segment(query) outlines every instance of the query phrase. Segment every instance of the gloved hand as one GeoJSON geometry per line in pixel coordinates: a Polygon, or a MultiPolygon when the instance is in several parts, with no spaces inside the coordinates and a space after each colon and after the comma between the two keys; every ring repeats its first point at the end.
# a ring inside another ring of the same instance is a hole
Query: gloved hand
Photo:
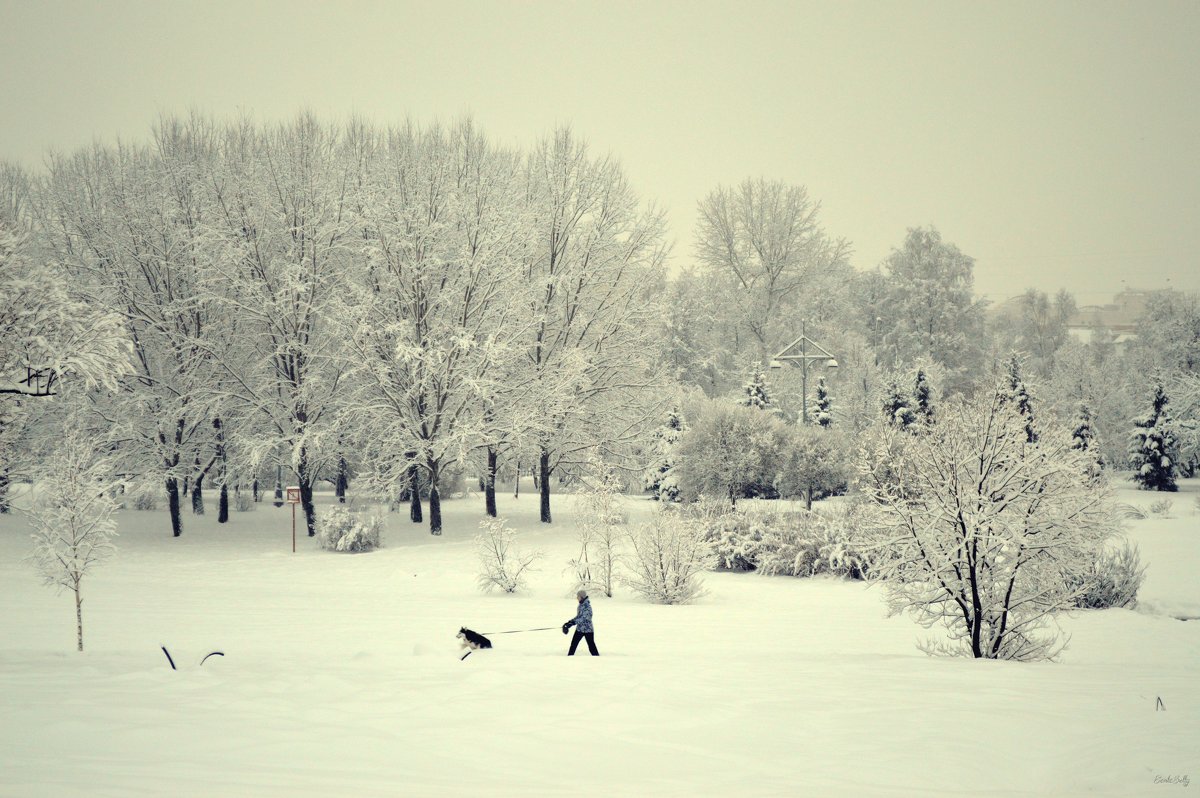
{"type": "Polygon", "coordinates": [[[568,623],[564,623],[562,627],[562,631],[564,635],[568,634],[569,625],[568,623]]]}

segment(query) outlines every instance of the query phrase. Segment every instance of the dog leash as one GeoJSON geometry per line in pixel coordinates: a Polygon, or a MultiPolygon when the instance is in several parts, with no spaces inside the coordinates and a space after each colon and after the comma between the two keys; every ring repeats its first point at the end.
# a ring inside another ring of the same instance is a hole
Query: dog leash
{"type": "Polygon", "coordinates": [[[562,627],[544,627],[540,628],[519,630],[512,630],[496,632],[479,633],[485,635],[492,635],[516,633],[550,630],[562,627]]]}

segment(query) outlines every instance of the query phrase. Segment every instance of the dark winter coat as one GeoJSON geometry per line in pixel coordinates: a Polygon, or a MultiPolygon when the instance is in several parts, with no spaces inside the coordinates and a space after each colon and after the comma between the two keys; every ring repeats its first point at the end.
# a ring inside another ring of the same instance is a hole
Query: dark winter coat
{"type": "Polygon", "coordinates": [[[584,633],[594,633],[592,618],[592,608],[590,602],[590,598],[585,598],[579,605],[577,615],[571,620],[566,623],[565,627],[577,626],[577,631],[584,633]]]}

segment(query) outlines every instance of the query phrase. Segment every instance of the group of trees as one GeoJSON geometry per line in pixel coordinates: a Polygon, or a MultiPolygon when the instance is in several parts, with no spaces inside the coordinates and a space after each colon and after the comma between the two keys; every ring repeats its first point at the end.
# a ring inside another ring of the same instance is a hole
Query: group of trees
{"type": "MultiPolygon", "coordinates": [[[[182,533],[181,495],[189,490],[199,511],[204,485],[216,482],[220,491],[272,478],[281,465],[299,485],[309,533],[315,532],[313,487],[321,477],[344,483],[349,471],[374,495],[412,497],[417,520],[422,490],[428,494],[430,531],[441,531],[439,487],[448,468],[476,467],[486,475],[491,513],[499,462],[531,462],[540,484],[543,520],[550,521],[550,485],[557,471],[597,449],[614,459],[628,457],[651,415],[651,336],[664,247],[662,216],[640,204],[617,162],[594,154],[568,129],[558,130],[526,153],[495,145],[469,120],[446,126],[325,125],[307,113],[284,125],[217,124],[202,117],[161,120],[149,145],[102,145],[49,159],[45,173],[29,176],[10,168],[3,174],[21,226],[0,236],[0,279],[4,280],[2,389],[12,394],[51,393],[67,374],[80,377],[73,401],[86,405],[94,429],[125,479],[150,479],[164,486],[174,535],[182,533]]],[[[47,426],[50,410],[25,422],[47,426]]]]}

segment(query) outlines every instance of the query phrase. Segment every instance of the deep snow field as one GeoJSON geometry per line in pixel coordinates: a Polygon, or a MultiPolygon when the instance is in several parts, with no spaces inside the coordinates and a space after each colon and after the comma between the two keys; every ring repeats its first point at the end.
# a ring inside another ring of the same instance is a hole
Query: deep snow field
{"type": "MultiPolygon", "coordinates": [[[[184,536],[171,539],[166,512],[122,511],[117,553],[84,580],[84,654],[76,653],[72,597],[46,588],[23,558],[31,546],[22,516],[0,517],[0,796],[660,796],[833,796],[1170,795],[1188,788],[1165,778],[1200,780],[1200,484],[1192,480],[1173,499],[1175,519],[1131,521],[1128,530],[1149,566],[1138,610],[1075,612],[1061,622],[1073,640],[1058,663],[1021,664],[926,657],[913,643],[928,633],[906,617],[886,618],[882,588],[847,581],[707,573],[708,595],[693,606],[653,606],[621,589],[613,599],[593,594],[600,658],[564,656],[568,640],[557,630],[493,636],[496,648],[459,661],[458,626],[488,632],[560,625],[575,613],[566,561],[577,553],[571,496],[554,496],[555,525],[537,523],[537,495],[500,496],[500,510],[522,534],[521,545],[546,553],[525,595],[483,594],[476,585],[477,561],[472,539],[483,510],[480,496],[444,502],[446,532],[437,539],[402,513],[391,515],[382,550],[360,555],[327,553],[303,536],[291,554],[290,510],[265,503],[218,526],[212,494],[207,517],[186,516],[184,536]],[[172,672],[159,646],[168,646],[180,669],[172,672]]],[[[1121,499],[1144,507],[1165,495],[1122,490],[1121,499]]],[[[633,521],[653,511],[652,501],[628,498],[633,521]]]]}

